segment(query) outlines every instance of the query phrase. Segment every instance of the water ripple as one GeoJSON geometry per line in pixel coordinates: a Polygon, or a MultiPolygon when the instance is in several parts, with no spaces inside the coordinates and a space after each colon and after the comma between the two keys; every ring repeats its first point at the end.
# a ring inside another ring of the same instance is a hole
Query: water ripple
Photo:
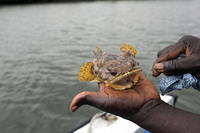
{"type": "MultiPolygon", "coordinates": [[[[0,109],[1,116],[0,119],[0,131],[5,133],[10,132],[20,133],[24,132],[29,133],[43,132],[47,133],[61,133],[66,132],[85,120],[98,110],[91,107],[82,107],[77,113],[71,113],[68,108],[73,97],[78,93],[82,91],[97,91],[97,84],[93,83],[87,83],[78,81],[78,72],[81,65],[86,61],[90,61],[94,58],[92,50],[95,50],[96,45],[100,46],[103,50],[118,53],[120,44],[127,43],[133,44],[138,51],[137,58],[141,65],[145,74],[157,85],[157,79],[151,76],[151,69],[153,62],[156,58],[157,52],[166,46],[175,42],[182,36],[186,34],[192,34],[200,37],[199,28],[200,18],[198,14],[200,6],[199,1],[119,1],[117,2],[88,2],[75,3],[23,5],[7,6],[0,8],[0,28],[2,32],[0,32],[0,109]]],[[[195,92],[188,90],[188,93],[184,92],[178,97],[183,97],[178,103],[178,107],[194,112],[199,113],[199,98],[195,92]]]]}

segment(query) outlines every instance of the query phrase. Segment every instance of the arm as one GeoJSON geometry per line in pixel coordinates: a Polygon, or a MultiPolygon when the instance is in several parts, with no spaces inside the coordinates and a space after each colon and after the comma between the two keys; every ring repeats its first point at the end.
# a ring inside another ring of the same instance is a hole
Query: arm
{"type": "Polygon", "coordinates": [[[133,115],[134,118],[129,119],[142,127],[154,133],[196,133],[200,132],[200,125],[199,127],[200,119],[200,115],[195,114],[178,109],[175,108],[171,106],[160,100],[153,100],[149,101],[142,106],[137,113],[133,115]]]}
{"type": "MultiPolygon", "coordinates": [[[[200,115],[195,114],[184,111],[173,107],[167,104],[160,100],[159,94],[153,84],[141,73],[140,78],[138,83],[130,89],[119,91],[114,90],[111,88],[107,87],[103,84],[99,84],[100,92],[83,92],[75,96],[70,106],[70,110],[73,112],[77,110],[81,106],[87,104],[103,110],[103,111],[112,113],[122,117],[136,123],[142,127],[154,133],[196,133],[200,132],[200,115]]],[[[153,75],[157,76],[162,73],[169,74],[173,74],[174,72],[178,72],[183,73],[188,72],[197,74],[200,73],[200,39],[196,37],[190,36],[185,36],[176,43],[165,48],[158,53],[158,58],[153,66],[153,75]],[[178,60],[176,59],[181,53],[185,53],[186,57],[178,60]]]]}
{"type": "Polygon", "coordinates": [[[188,132],[195,133],[200,132],[200,125],[199,127],[200,120],[200,116],[187,112],[177,109],[161,101],[158,93],[152,82],[145,77],[143,73],[142,75],[141,73],[139,82],[132,88],[127,90],[119,91],[113,89],[102,84],[99,85],[100,91],[98,92],[84,92],[80,93],[76,96],[74,98],[69,109],[73,112],[77,110],[81,106],[87,104],[98,108],[106,112],[109,112],[117,115],[136,123],[142,127],[154,133],[184,133],[188,132]]]}
{"type": "Polygon", "coordinates": [[[192,36],[184,36],[177,42],[176,43],[165,48],[159,52],[158,53],[158,58],[155,62],[152,68],[153,72],[153,76],[158,76],[162,73],[166,74],[181,73],[191,73],[197,75],[195,76],[199,76],[200,72],[200,38],[192,36]],[[181,59],[177,59],[177,57],[181,54],[185,54],[186,56],[186,57],[181,59]]]}

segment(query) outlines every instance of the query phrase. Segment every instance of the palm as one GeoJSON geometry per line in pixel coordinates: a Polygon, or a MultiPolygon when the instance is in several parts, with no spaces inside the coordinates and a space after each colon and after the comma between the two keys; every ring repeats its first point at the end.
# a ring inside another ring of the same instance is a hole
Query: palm
{"type": "Polygon", "coordinates": [[[137,111],[143,104],[149,100],[154,99],[158,99],[160,98],[158,93],[151,81],[148,80],[143,74],[140,75],[140,79],[139,81],[133,88],[121,91],[118,91],[106,86],[103,83],[99,84],[100,91],[98,92],[83,92],[79,94],[74,98],[70,107],[70,111],[74,111],[79,107],[84,104],[88,104],[96,107],[104,111],[119,115],[124,117],[128,116],[129,113],[133,113],[137,111]]]}

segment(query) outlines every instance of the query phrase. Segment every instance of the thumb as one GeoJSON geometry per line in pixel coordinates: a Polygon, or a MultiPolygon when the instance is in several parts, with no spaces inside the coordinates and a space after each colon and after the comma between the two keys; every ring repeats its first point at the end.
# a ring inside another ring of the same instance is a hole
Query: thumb
{"type": "Polygon", "coordinates": [[[77,95],[74,97],[70,106],[70,110],[71,112],[75,112],[79,107],[83,105],[88,105],[86,104],[93,106],[98,107],[96,108],[101,108],[103,105],[105,101],[105,99],[103,95],[99,92],[92,92],[84,91],[86,92],[82,92],[77,95]]]}
{"type": "Polygon", "coordinates": [[[158,76],[162,73],[164,72],[164,67],[163,63],[155,63],[152,68],[153,74],[153,76],[157,77],[158,76]]]}
{"type": "MultiPolygon", "coordinates": [[[[163,53],[159,52],[158,55],[159,57],[155,62],[152,68],[153,72],[153,76],[157,77],[158,76],[162,73],[163,73],[164,69],[163,71],[164,67],[163,62],[169,62],[176,59],[181,53],[184,53],[184,49],[185,50],[183,46],[182,47],[178,47],[175,45],[170,45],[172,46],[166,48],[161,52],[163,53]],[[173,47],[173,51],[172,49],[173,47]],[[170,49],[172,50],[169,50],[170,49]]],[[[168,68],[165,69],[168,70],[168,68]]]]}
{"type": "Polygon", "coordinates": [[[197,56],[193,55],[189,56],[188,56],[181,59],[175,59],[167,61],[162,62],[164,66],[164,73],[167,74],[171,74],[175,72],[178,73],[199,73],[199,70],[198,70],[200,67],[199,58],[198,60],[197,56]]]}

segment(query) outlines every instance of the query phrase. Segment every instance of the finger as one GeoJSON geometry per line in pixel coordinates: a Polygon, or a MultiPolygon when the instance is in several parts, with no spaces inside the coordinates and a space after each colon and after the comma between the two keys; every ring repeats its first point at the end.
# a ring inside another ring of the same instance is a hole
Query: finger
{"type": "Polygon", "coordinates": [[[154,65],[152,68],[152,75],[155,77],[159,76],[161,73],[160,73],[154,69],[154,65]]]}
{"type": "MultiPolygon", "coordinates": [[[[167,46],[167,47],[158,52],[157,56],[158,58],[161,57],[165,56],[174,51],[180,51],[185,52],[186,51],[186,47],[189,41],[190,43],[190,40],[194,40],[194,37],[192,36],[184,36],[178,40],[175,44],[167,46]]],[[[198,40],[197,38],[196,40],[198,40]]],[[[174,58],[176,58],[175,56],[174,58]]]]}
{"type": "Polygon", "coordinates": [[[161,73],[160,73],[154,69],[152,69],[152,75],[155,77],[159,76],[161,73]]]}
{"type": "Polygon", "coordinates": [[[77,109],[83,105],[87,104],[99,108],[104,104],[105,100],[104,96],[102,96],[104,95],[98,92],[90,92],[84,91],[86,92],[82,92],[77,95],[74,97],[70,106],[70,111],[73,112],[77,110],[77,109]]]}
{"type": "Polygon", "coordinates": [[[164,72],[165,74],[180,73],[199,73],[200,69],[199,71],[200,65],[199,58],[196,58],[199,56],[197,56],[193,54],[193,55],[185,57],[181,59],[176,59],[163,62],[164,68],[164,72]]]}
{"type": "Polygon", "coordinates": [[[156,63],[158,63],[169,60],[176,59],[180,54],[185,52],[185,48],[181,47],[179,48],[177,48],[171,51],[170,51],[164,55],[160,57],[156,60],[156,63]]]}
{"type": "Polygon", "coordinates": [[[174,50],[175,47],[178,47],[174,44],[172,45],[170,45],[161,50],[157,53],[157,58],[158,58],[165,55],[171,51],[174,50]]]}
{"type": "Polygon", "coordinates": [[[178,48],[175,47],[176,49],[172,51],[173,50],[169,51],[169,49],[171,49],[171,47],[169,48],[165,49],[167,50],[163,49],[165,50],[159,55],[160,57],[156,60],[152,68],[152,75],[155,77],[159,76],[163,71],[163,68],[158,66],[162,66],[161,62],[167,61],[169,60],[176,59],[182,52],[183,54],[184,49],[182,47],[178,48]],[[163,56],[160,56],[161,54],[163,56]]]}
{"type": "Polygon", "coordinates": [[[155,63],[153,66],[153,70],[152,68],[153,72],[153,76],[157,77],[158,76],[162,73],[164,72],[164,67],[163,63],[155,63]]]}
{"type": "Polygon", "coordinates": [[[185,49],[184,45],[179,46],[180,44],[178,45],[177,43],[176,45],[172,45],[166,48],[160,52],[159,53],[158,55],[159,57],[155,62],[152,68],[153,75],[152,73],[152,75],[156,77],[160,75],[163,71],[163,64],[160,63],[166,61],[170,60],[175,59],[182,53],[184,53],[185,50],[186,52],[186,47],[185,49]]]}

